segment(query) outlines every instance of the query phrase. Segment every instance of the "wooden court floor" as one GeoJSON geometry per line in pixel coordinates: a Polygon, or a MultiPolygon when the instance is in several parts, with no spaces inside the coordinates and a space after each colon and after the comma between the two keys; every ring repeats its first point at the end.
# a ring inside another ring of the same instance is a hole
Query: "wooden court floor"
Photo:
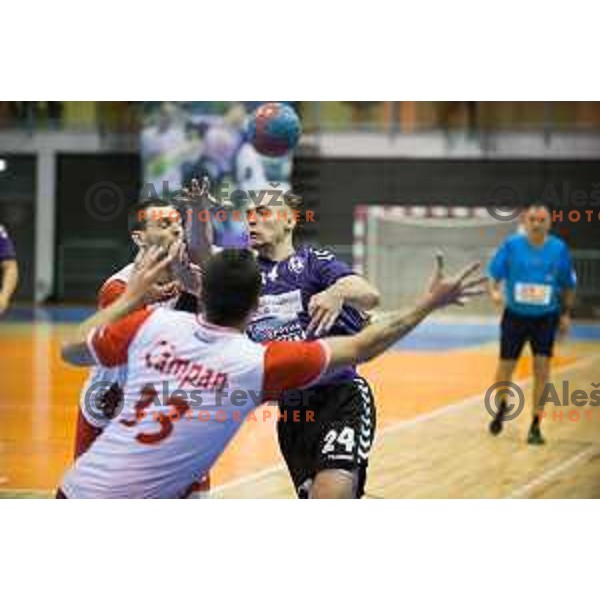
{"type": "MultiPolygon", "coordinates": [[[[507,424],[504,434],[494,439],[487,432],[488,416],[482,399],[492,380],[496,358],[494,343],[439,351],[405,350],[391,352],[361,369],[375,389],[378,411],[378,430],[372,455],[367,486],[367,498],[493,498],[516,497],[555,498],[600,498],[600,407],[576,409],[551,406],[543,430],[548,443],[540,448],[524,444],[529,420],[529,402],[519,418],[507,424]]],[[[85,371],[65,366],[59,358],[59,342],[69,325],[8,323],[0,327],[0,362],[3,372],[0,381],[0,497],[50,497],[72,457],[74,429],[79,390],[85,378],[85,371]]],[[[255,420],[246,424],[213,470],[214,498],[292,498],[293,492],[279,454],[275,437],[275,409],[267,406],[256,411],[255,420]]],[[[600,381],[600,341],[567,343],[559,348],[554,363],[554,380],[558,386],[568,380],[570,388],[592,392],[600,381]]],[[[520,363],[517,378],[529,394],[530,361],[526,356],[520,363]]]]}

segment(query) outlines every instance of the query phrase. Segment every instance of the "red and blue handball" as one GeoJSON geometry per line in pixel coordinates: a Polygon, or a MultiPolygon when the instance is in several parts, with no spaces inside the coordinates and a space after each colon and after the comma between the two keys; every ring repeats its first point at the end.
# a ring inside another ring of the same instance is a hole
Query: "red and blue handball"
{"type": "Polygon", "coordinates": [[[257,108],[251,116],[248,123],[248,139],[260,154],[268,156],[283,156],[295,149],[301,134],[301,123],[299,117],[291,106],[282,103],[273,102],[264,104],[257,108]]]}

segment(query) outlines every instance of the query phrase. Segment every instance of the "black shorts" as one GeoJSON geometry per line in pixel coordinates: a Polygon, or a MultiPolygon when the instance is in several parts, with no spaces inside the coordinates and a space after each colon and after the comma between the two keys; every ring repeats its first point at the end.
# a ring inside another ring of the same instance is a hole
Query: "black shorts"
{"type": "Polygon", "coordinates": [[[522,316],[505,309],[501,323],[501,332],[500,355],[501,359],[518,359],[526,342],[530,342],[533,355],[551,357],[559,321],[559,313],[536,317],[522,316]]]}
{"type": "MultiPolygon", "coordinates": [[[[368,455],[373,442],[376,423],[376,410],[372,392],[367,381],[360,377],[351,380],[319,386],[297,393],[302,395],[302,406],[294,406],[293,411],[299,410],[299,419],[278,420],[278,436],[280,448],[299,497],[306,497],[307,487],[319,471],[327,469],[340,469],[359,474],[356,497],[360,498],[364,492],[368,462],[368,455]]],[[[291,402],[282,399],[279,407],[281,413],[291,414],[291,402]]]]}

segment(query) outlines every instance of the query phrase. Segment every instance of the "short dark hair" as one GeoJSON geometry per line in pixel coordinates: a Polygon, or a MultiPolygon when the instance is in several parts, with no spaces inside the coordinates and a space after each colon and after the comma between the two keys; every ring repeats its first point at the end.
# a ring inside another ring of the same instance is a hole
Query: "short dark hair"
{"type": "Polygon", "coordinates": [[[230,325],[238,323],[247,317],[250,312],[257,304],[261,289],[261,274],[258,264],[252,251],[245,249],[225,249],[210,258],[207,262],[203,273],[201,294],[206,318],[209,322],[219,325],[230,325]]]}
{"type": "Polygon", "coordinates": [[[129,208],[128,217],[128,229],[130,233],[136,231],[145,229],[147,222],[148,211],[152,208],[174,206],[173,202],[159,198],[149,198],[137,202],[129,208]],[[140,218],[140,214],[144,214],[144,218],[140,218]]]}
{"type": "Polygon", "coordinates": [[[548,205],[542,202],[533,202],[527,205],[526,212],[533,209],[540,209],[544,210],[550,215],[552,214],[548,205]]]}

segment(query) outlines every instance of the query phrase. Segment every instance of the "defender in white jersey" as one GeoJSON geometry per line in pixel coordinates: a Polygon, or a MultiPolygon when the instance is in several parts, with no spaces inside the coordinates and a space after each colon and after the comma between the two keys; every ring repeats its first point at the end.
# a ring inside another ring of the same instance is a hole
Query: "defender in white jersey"
{"type": "MultiPolygon", "coordinates": [[[[126,370],[124,366],[111,367],[95,366],[90,369],[89,375],[81,390],[75,440],[75,459],[87,451],[111,420],[122,401],[126,370]]],[[[131,240],[141,251],[149,245],[158,245],[166,248],[173,242],[181,239],[183,231],[182,220],[173,203],[158,199],[150,199],[136,204],[129,210],[128,227],[131,240]]],[[[189,310],[195,313],[197,309],[194,295],[198,290],[185,290],[184,282],[178,280],[173,273],[165,272],[144,298],[144,302],[148,305],[189,310]]],[[[135,266],[133,261],[105,280],[98,293],[97,306],[101,309],[114,302],[125,290],[135,266]]],[[[195,497],[209,491],[210,485],[208,476],[190,488],[188,497],[195,497]]]]}
{"type": "MultiPolygon", "coordinates": [[[[119,367],[111,368],[97,366],[92,368],[80,394],[79,403],[79,412],[76,429],[75,450],[75,458],[85,452],[110,421],[112,413],[120,398],[124,378],[125,370],[119,367]]],[[[173,242],[182,238],[182,228],[181,219],[176,217],[176,208],[168,202],[157,199],[137,203],[129,212],[128,226],[131,240],[140,250],[150,245],[158,245],[166,248],[173,242]]],[[[135,266],[133,261],[108,278],[100,288],[97,299],[97,306],[101,309],[114,302],[124,291],[135,266]]],[[[182,285],[173,278],[172,274],[165,272],[145,297],[146,303],[174,307],[178,300],[182,285]]]]}
{"type": "Polygon", "coordinates": [[[127,365],[124,411],[107,426],[102,435],[65,475],[57,496],[71,498],[181,498],[191,483],[210,469],[257,403],[276,398],[283,390],[304,388],[314,384],[325,374],[348,365],[366,361],[382,353],[433,311],[449,304],[462,303],[465,297],[483,293],[482,280],[468,278],[480,265],[472,264],[455,277],[443,279],[441,257],[424,296],[411,311],[390,313],[356,335],[306,342],[271,342],[264,345],[251,342],[244,334],[253,310],[257,308],[261,285],[260,270],[252,253],[247,250],[225,250],[208,261],[203,277],[202,290],[203,317],[157,308],[137,308],[160,271],[170,264],[179,249],[174,245],[165,259],[159,260],[160,249],[150,248],[131,278],[126,291],[118,300],[83,323],[71,341],[63,344],[63,358],[74,365],[99,364],[110,367],[127,365]]]}
{"type": "MultiPolygon", "coordinates": [[[[123,387],[126,369],[122,367],[113,367],[95,366],[90,369],[89,375],[81,390],[79,402],[80,412],[86,423],[97,429],[102,430],[111,420],[111,408],[109,401],[98,397],[104,393],[109,393],[112,384],[119,387],[123,387]]],[[[97,303],[99,309],[105,308],[117,299],[125,290],[132,272],[135,267],[134,263],[130,263],[107,279],[99,291],[97,303]]],[[[176,281],[164,284],[158,284],[148,299],[148,305],[175,308],[179,297],[179,287],[176,281]]],[[[88,438],[83,428],[78,424],[75,455],[79,455],[89,447],[88,438]]]]}

